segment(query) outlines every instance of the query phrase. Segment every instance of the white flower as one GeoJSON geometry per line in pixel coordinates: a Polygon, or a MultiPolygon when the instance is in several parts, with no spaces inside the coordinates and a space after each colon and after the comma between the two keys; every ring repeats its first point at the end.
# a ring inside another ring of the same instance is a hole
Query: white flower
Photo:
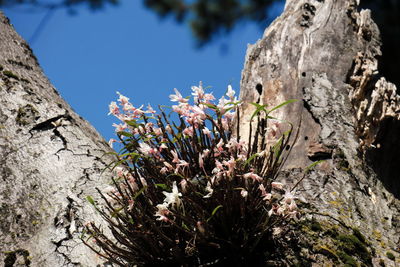
{"type": "Polygon", "coordinates": [[[228,90],[226,94],[230,99],[231,100],[233,100],[234,99],[235,91],[233,90],[231,85],[228,85],[228,90]]]}
{"type": "Polygon", "coordinates": [[[273,230],[273,235],[276,236],[280,234],[281,234],[282,230],[282,228],[278,227],[274,227],[273,230]]]}
{"type": "Polygon", "coordinates": [[[241,192],[240,191],[242,197],[245,198],[247,197],[248,193],[249,192],[244,189],[242,189],[241,192]]]}
{"type": "Polygon", "coordinates": [[[181,199],[179,197],[183,196],[181,195],[183,194],[179,193],[176,183],[176,181],[174,181],[173,184],[172,192],[171,193],[163,191],[163,193],[165,196],[164,203],[168,204],[169,205],[175,205],[178,207],[179,207],[181,203],[181,199]]]}
{"type": "Polygon", "coordinates": [[[174,87],[175,94],[176,95],[172,94],[169,96],[171,101],[175,102],[179,102],[184,103],[188,102],[188,99],[183,98],[179,91],[175,88],[174,87]]]}
{"type": "Polygon", "coordinates": [[[113,143],[118,142],[116,139],[111,138],[108,143],[111,148],[113,148],[113,143]]]}
{"type": "Polygon", "coordinates": [[[152,152],[152,148],[150,147],[151,146],[145,143],[139,143],[139,147],[138,150],[143,154],[147,156],[152,152]]]}
{"type": "Polygon", "coordinates": [[[202,82],[201,81],[198,87],[196,86],[192,86],[192,88],[191,88],[193,92],[192,94],[195,98],[195,102],[199,101],[197,100],[202,100],[204,96],[204,91],[202,86],[202,82]]]}
{"type": "Polygon", "coordinates": [[[203,131],[202,129],[203,133],[204,134],[208,136],[211,137],[211,131],[206,127],[204,127],[203,131]]]}
{"type": "Polygon", "coordinates": [[[202,198],[210,198],[212,196],[213,190],[211,187],[211,183],[209,182],[208,182],[206,187],[205,190],[209,193],[202,198]]]}

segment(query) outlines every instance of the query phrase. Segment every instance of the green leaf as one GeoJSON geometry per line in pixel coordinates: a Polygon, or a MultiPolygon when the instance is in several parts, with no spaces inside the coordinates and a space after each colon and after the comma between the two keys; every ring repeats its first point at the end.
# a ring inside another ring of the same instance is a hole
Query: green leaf
{"type": "Polygon", "coordinates": [[[215,208],[214,209],[211,214],[211,215],[207,220],[207,222],[214,216],[219,209],[223,207],[222,205],[219,205],[215,208]]]}
{"type": "Polygon", "coordinates": [[[173,174],[169,174],[166,178],[167,179],[170,177],[176,176],[181,178],[184,179],[185,179],[185,177],[178,173],[171,173],[173,174]]]}
{"type": "Polygon", "coordinates": [[[190,231],[190,228],[183,222],[182,221],[182,226],[185,230],[190,231]]]}
{"type": "Polygon", "coordinates": [[[122,210],[123,210],[123,207],[119,207],[121,208],[115,209],[111,214],[110,213],[111,217],[116,217],[118,213],[122,210]]]}
{"type": "Polygon", "coordinates": [[[244,165],[247,166],[252,160],[258,156],[258,154],[256,153],[252,155],[250,156],[252,157],[250,157],[246,160],[244,165]]]}
{"type": "Polygon", "coordinates": [[[250,119],[251,120],[256,116],[258,116],[261,112],[262,111],[266,112],[267,113],[266,107],[268,106],[267,104],[263,105],[261,105],[257,103],[251,102],[253,103],[249,103],[256,107],[256,109],[252,115],[250,119]]]}
{"type": "Polygon", "coordinates": [[[165,184],[155,184],[155,186],[167,191],[169,190],[168,186],[165,184]]]}
{"type": "Polygon", "coordinates": [[[94,200],[91,196],[87,196],[86,198],[89,203],[94,206],[96,206],[96,204],[94,200]]]}
{"type": "Polygon", "coordinates": [[[199,103],[206,106],[209,108],[216,110],[218,110],[217,106],[213,104],[205,103],[201,102],[203,103],[199,103]]]}
{"type": "Polygon", "coordinates": [[[267,112],[267,113],[271,113],[271,112],[280,108],[290,103],[293,103],[298,101],[298,99],[292,99],[288,100],[278,105],[267,112]]]}
{"type": "Polygon", "coordinates": [[[325,161],[326,160],[319,160],[315,162],[314,162],[305,168],[305,172],[307,173],[307,172],[311,171],[311,169],[315,167],[317,165],[325,161]]]}
{"type": "Polygon", "coordinates": [[[130,121],[125,121],[128,125],[136,128],[140,125],[135,121],[137,120],[134,120],[130,121]]]}
{"type": "Polygon", "coordinates": [[[137,200],[135,199],[140,196],[144,191],[147,187],[144,187],[142,188],[134,195],[133,200],[137,200]]]}
{"type": "Polygon", "coordinates": [[[130,133],[124,131],[120,131],[119,133],[118,131],[118,134],[124,136],[128,137],[132,137],[133,135],[134,134],[130,133]]]}
{"type": "Polygon", "coordinates": [[[280,157],[280,153],[282,148],[283,140],[283,136],[281,136],[278,140],[273,146],[272,148],[273,152],[273,155],[280,157]]]}

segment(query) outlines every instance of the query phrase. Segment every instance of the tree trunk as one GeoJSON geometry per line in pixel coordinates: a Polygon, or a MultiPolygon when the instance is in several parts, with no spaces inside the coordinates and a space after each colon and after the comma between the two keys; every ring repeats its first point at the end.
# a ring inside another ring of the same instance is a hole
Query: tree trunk
{"type": "MultiPolygon", "coordinates": [[[[379,75],[377,60],[380,55],[379,32],[368,11],[357,11],[357,0],[287,0],[284,13],[266,30],[262,39],[248,48],[241,84],[241,99],[246,102],[240,110],[241,126],[239,135],[246,136],[250,117],[255,108],[250,102],[275,106],[289,99],[300,99],[297,103],[288,105],[270,114],[299,126],[299,135],[296,143],[288,149],[291,153],[279,179],[294,185],[302,176],[303,170],[313,162],[325,159],[315,170],[308,172],[297,188],[302,214],[301,220],[290,226],[290,232],[282,236],[282,242],[286,242],[287,248],[281,260],[268,263],[274,266],[339,266],[347,264],[351,266],[395,266],[400,264],[399,245],[400,231],[399,174],[395,171],[400,162],[400,140],[400,105],[396,87],[379,75]]],[[[7,251],[0,258],[8,266],[53,266],[95,266],[100,260],[79,243],[78,233],[83,221],[94,214],[83,198],[94,193],[92,188],[108,180],[99,175],[108,160],[99,158],[109,149],[100,136],[63,101],[43,75],[28,46],[12,29],[1,14],[0,35],[1,72],[0,77],[0,134],[1,208],[3,218],[0,224],[2,251],[7,251]]],[[[282,123],[280,127],[282,132],[286,126],[282,123]]]]}
{"type": "Polygon", "coordinates": [[[95,266],[103,261],[81,243],[79,238],[83,223],[87,220],[98,220],[97,216],[85,199],[88,195],[95,195],[95,185],[100,187],[110,180],[110,173],[100,174],[112,158],[102,156],[111,150],[101,136],[85,120],[78,116],[60,96],[44,75],[29,47],[15,31],[0,11],[0,178],[0,211],[2,217],[0,221],[0,266],[95,266]]]}
{"type": "MultiPolygon", "coordinates": [[[[293,265],[300,258],[320,266],[361,263],[367,265],[399,266],[400,216],[400,175],[396,167],[400,165],[400,99],[395,86],[379,75],[377,59],[381,56],[379,30],[371,18],[369,10],[358,11],[358,1],[354,0],[293,0],[287,1],[284,13],[266,30],[262,39],[248,48],[241,84],[241,100],[248,103],[255,102],[273,107],[289,99],[300,99],[298,103],[288,105],[270,115],[300,125],[298,139],[293,148],[280,178],[290,184],[297,183],[301,174],[301,170],[317,160],[326,160],[308,174],[296,190],[303,201],[303,227],[294,231],[295,236],[303,240],[299,248],[300,253],[292,253],[296,260],[284,259],[283,264],[293,265]],[[351,238],[353,245],[364,252],[349,248],[351,238]],[[333,230],[338,233],[331,236],[333,230]]],[[[249,117],[255,109],[253,105],[244,104],[241,110],[241,136],[247,136],[249,117]]]]}

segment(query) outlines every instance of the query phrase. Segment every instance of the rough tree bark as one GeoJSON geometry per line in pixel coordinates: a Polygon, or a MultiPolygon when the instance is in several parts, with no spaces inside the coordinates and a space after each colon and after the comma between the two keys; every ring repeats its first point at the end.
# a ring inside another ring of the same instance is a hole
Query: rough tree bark
{"type": "Polygon", "coordinates": [[[61,97],[43,74],[34,55],[27,44],[14,30],[4,15],[0,12],[0,177],[0,266],[95,266],[103,262],[98,257],[80,242],[79,236],[85,220],[99,220],[85,199],[86,195],[94,195],[95,186],[101,187],[109,181],[110,175],[106,172],[102,177],[101,172],[110,161],[110,157],[103,157],[104,152],[110,151],[108,145],[92,126],[76,114],[61,97]]]}
{"type": "MultiPolygon", "coordinates": [[[[288,99],[303,100],[276,111],[275,116],[297,124],[302,117],[299,136],[280,178],[291,185],[299,179],[300,171],[313,162],[322,159],[326,160],[317,169],[309,174],[300,185],[297,191],[305,203],[303,228],[296,233],[302,240],[299,254],[293,252],[293,256],[321,266],[352,264],[399,266],[400,224],[400,175],[396,168],[400,165],[400,100],[396,87],[379,74],[377,66],[381,45],[378,28],[371,19],[369,10],[358,10],[358,0],[288,0],[284,12],[265,32],[262,39],[248,48],[241,84],[241,100],[274,106],[288,99]],[[350,240],[354,241],[353,245],[361,250],[350,249],[350,240]]],[[[241,109],[242,125],[241,135],[245,136],[249,116],[255,107],[246,103],[241,109]]],[[[281,261],[289,265],[296,262],[287,260],[281,261]]]]}
{"type": "MultiPolygon", "coordinates": [[[[277,111],[274,115],[295,123],[301,118],[299,137],[279,179],[293,185],[301,176],[305,167],[321,158],[326,160],[307,175],[296,191],[302,202],[303,217],[299,222],[290,226],[290,232],[281,237],[288,247],[283,258],[270,264],[274,266],[340,266],[346,264],[350,266],[399,266],[400,206],[398,198],[400,194],[399,176],[395,169],[399,163],[400,105],[396,87],[380,76],[377,67],[380,50],[379,30],[371,19],[369,11],[357,11],[357,0],[287,0],[284,13],[266,30],[262,39],[248,48],[241,84],[241,98],[246,102],[256,102],[273,106],[292,98],[302,100],[277,111]]],[[[9,250],[0,258],[10,266],[27,265],[29,260],[32,266],[96,266],[97,259],[77,243],[76,231],[86,214],[92,212],[83,200],[84,196],[91,194],[94,186],[103,183],[98,172],[105,166],[100,155],[109,149],[92,127],[76,115],[59,96],[43,75],[26,43],[16,34],[1,15],[0,34],[0,61],[2,68],[0,75],[0,132],[1,210],[3,217],[0,224],[2,251],[9,250]]],[[[244,104],[240,111],[242,136],[246,136],[248,120],[253,111],[253,105],[244,104]]]]}

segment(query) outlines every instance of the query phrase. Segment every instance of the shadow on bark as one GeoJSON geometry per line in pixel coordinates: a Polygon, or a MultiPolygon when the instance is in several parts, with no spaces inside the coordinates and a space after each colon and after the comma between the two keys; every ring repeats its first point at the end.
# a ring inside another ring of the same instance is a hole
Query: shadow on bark
{"type": "Polygon", "coordinates": [[[366,156],[368,162],[388,191],[390,191],[396,198],[400,198],[400,174],[399,170],[400,162],[400,122],[392,118],[388,118],[383,122],[375,143],[376,148],[367,151],[366,156]]]}

